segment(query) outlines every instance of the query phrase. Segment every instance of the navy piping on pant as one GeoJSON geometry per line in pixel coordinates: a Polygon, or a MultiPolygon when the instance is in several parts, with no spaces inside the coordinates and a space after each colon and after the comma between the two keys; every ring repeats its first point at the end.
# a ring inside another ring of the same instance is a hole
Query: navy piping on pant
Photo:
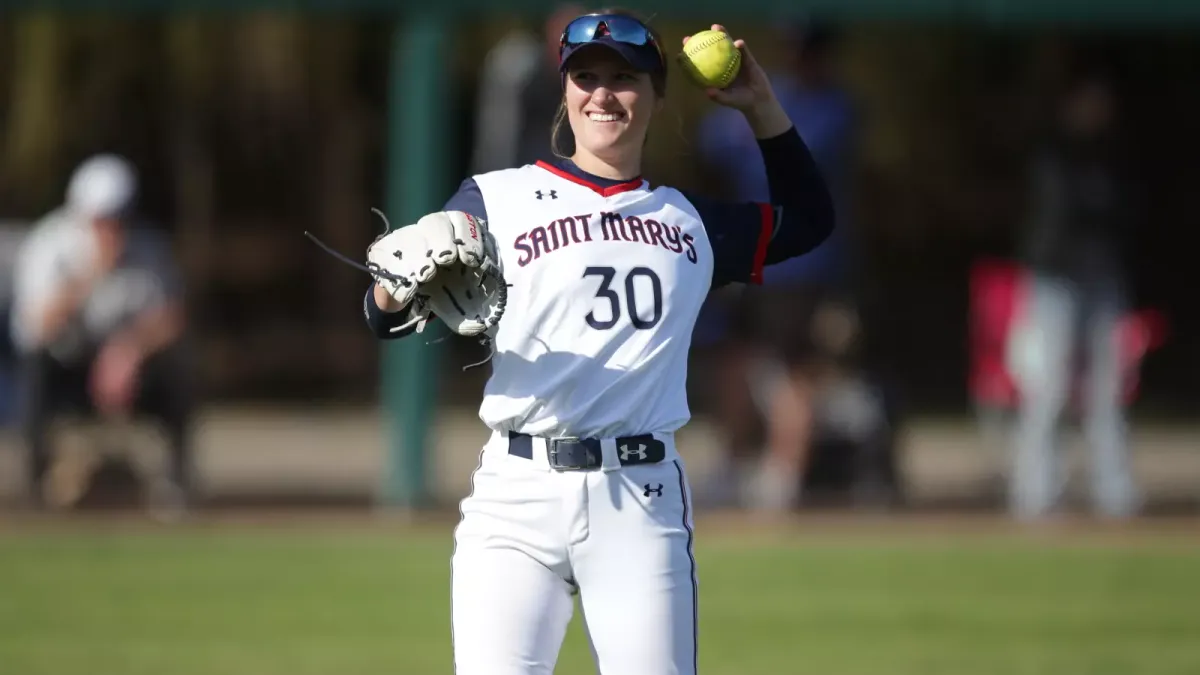
{"type": "Polygon", "coordinates": [[[683,506],[683,524],[688,534],[687,547],[687,554],[689,559],[692,594],[692,608],[693,622],[692,626],[693,648],[693,661],[692,674],[697,675],[698,671],[698,596],[697,567],[693,549],[694,539],[694,532],[688,522],[690,512],[684,472],[678,461],[673,461],[679,477],[680,492],[683,506]]]}

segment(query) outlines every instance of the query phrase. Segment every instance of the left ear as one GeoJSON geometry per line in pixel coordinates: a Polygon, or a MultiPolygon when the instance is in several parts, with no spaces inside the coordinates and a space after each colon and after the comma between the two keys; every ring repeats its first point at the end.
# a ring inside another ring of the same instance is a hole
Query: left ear
{"type": "Polygon", "coordinates": [[[656,97],[654,109],[656,113],[662,111],[665,106],[665,97],[655,95],[656,97]]]}

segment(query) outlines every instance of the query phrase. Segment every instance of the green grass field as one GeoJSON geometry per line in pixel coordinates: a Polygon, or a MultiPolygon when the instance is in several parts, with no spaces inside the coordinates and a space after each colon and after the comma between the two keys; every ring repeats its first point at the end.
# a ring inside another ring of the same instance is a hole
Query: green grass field
{"type": "MultiPolygon", "coordinates": [[[[887,531],[837,534],[832,529],[775,539],[703,532],[699,547],[702,622],[701,669],[705,675],[770,675],[809,673],[825,675],[1179,675],[1200,673],[1200,549],[1183,547],[1180,534],[1129,541],[1015,536],[907,536],[887,531]]],[[[7,675],[433,675],[450,673],[448,598],[449,527],[414,531],[396,527],[340,526],[326,523],[309,527],[59,528],[22,528],[0,532],[0,673],[7,675]]],[[[594,672],[577,622],[570,632],[556,673],[594,672]]]]}

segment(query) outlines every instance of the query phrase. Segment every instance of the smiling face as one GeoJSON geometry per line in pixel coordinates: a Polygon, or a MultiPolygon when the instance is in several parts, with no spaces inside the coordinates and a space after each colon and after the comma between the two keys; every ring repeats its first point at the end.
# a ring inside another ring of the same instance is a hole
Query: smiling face
{"type": "Polygon", "coordinates": [[[575,139],[577,153],[584,153],[613,166],[621,166],[634,162],[639,163],[651,116],[662,106],[650,75],[635,69],[612,49],[596,46],[580,51],[570,58],[567,71],[564,99],[568,120],[575,139]]]}

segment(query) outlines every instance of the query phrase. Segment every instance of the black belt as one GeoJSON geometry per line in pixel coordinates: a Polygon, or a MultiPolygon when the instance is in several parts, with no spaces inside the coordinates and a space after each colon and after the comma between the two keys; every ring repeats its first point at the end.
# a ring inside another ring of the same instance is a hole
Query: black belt
{"type": "MultiPolygon", "coordinates": [[[[546,438],[547,459],[552,468],[560,470],[588,470],[601,468],[603,460],[600,439],[546,438]]],[[[622,466],[657,463],[663,461],[666,455],[665,443],[649,434],[615,438],[618,460],[622,466]]],[[[510,432],[508,436],[508,454],[532,460],[534,449],[532,435],[510,432]]]]}

